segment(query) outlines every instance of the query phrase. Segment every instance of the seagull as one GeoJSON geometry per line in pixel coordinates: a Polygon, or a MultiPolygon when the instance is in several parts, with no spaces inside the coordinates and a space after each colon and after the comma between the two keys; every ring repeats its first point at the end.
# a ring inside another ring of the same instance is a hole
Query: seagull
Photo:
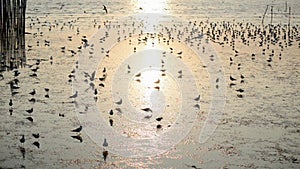
{"type": "Polygon", "coordinates": [[[111,119],[109,119],[110,126],[113,126],[113,120],[111,119]]]}
{"type": "Polygon", "coordinates": [[[77,136],[71,136],[71,137],[80,141],[81,142],[83,142],[83,140],[81,136],[79,135],[75,135],[77,136]]]}
{"type": "Polygon", "coordinates": [[[107,9],[105,5],[103,5],[103,9],[106,13],[107,14],[108,13],[107,9]]]}
{"type": "Polygon", "coordinates": [[[233,81],[237,80],[231,76],[230,75],[230,80],[233,81]]]}
{"type": "Polygon", "coordinates": [[[31,117],[29,117],[25,118],[31,122],[33,122],[33,118],[31,117]]]}
{"type": "Polygon", "coordinates": [[[34,94],[35,96],[36,92],[34,88],[33,91],[29,93],[29,94],[33,96],[34,94]]]}
{"type": "Polygon", "coordinates": [[[105,147],[109,146],[108,145],[106,138],[104,138],[103,146],[105,147]]]}
{"type": "Polygon", "coordinates": [[[9,104],[9,106],[12,106],[13,104],[12,99],[10,99],[9,104]]]}
{"type": "Polygon", "coordinates": [[[150,108],[142,108],[144,109],[140,109],[146,112],[152,112],[152,109],[150,108]]]}
{"type": "Polygon", "coordinates": [[[108,155],[108,151],[103,151],[103,156],[105,162],[108,155]]]}
{"type": "Polygon", "coordinates": [[[164,117],[160,117],[156,118],[157,121],[161,121],[163,118],[164,117]]]}
{"type": "Polygon", "coordinates": [[[81,125],[77,128],[70,131],[74,132],[80,132],[82,130],[82,126],[81,125]]]}
{"type": "Polygon", "coordinates": [[[198,101],[200,100],[200,95],[199,95],[193,100],[198,101]]]}
{"type": "Polygon", "coordinates": [[[33,108],[26,110],[26,112],[31,113],[33,112],[33,108]]]}
{"type": "Polygon", "coordinates": [[[38,148],[40,148],[40,143],[36,141],[32,143],[34,144],[32,145],[34,145],[38,148]]]}
{"type": "Polygon", "coordinates": [[[76,91],[74,95],[73,95],[68,98],[76,98],[78,95],[78,91],[76,91]]]}
{"type": "Polygon", "coordinates": [[[31,135],[35,138],[39,138],[40,137],[39,133],[36,134],[34,133],[31,135]]]}
{"type": "Polygon", "coordinates": [[[122,99],[121,99],[117,102],[115,102],[115,104],[120,105],[122,104],[122,99]]]}
{"type": "Polygon", "coordinates": [[[25,141],[25,136],[23,134],[22,137],[20,140],[21,143],[23,144],[25,141]]]}

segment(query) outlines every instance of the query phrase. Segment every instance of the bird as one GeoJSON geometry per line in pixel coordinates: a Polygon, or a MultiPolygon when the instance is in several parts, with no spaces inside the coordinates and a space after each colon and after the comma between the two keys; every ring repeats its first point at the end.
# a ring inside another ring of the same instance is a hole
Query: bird
{"type": "Polygon", "coordinates": [[[36,142],[33,142],[33,146],[34,145],[38,148],[40,148],[40,143],[38,141],[34,141],[36,142]]]}
{"type": "Polygon", "coordinates": [[[195,108],[200,109],[200,105],[199,104],[195,104],[194,106],[195,108]]]}
{"type": "Polygon", "coordinates": [[[70,131],[74,132],[80,132],[81,131],[83,127],[81,125],[77,128],[70,131]]]}
{"type": "Polygon", "coordinates": [[[243,98],[243,95],[239,94],[237,94],[237,97],[242,98],[243,98]]]}
{"type": "Polygon", "coordinates": [[[76,98],[78,95],[78,91],[76,91],[75,94],[74,94],[68,98],[76,98]]]}
{"type": "Polygon", "coordinates": [[[143,118],[147,119],[150,119],[152,116],[152,114],[148,115],[147,115],[143,118]]]}
{"type": "Polygon", "coordinates": [[[230,89],[231,87],[237,85],[234,83],[230,83],[229,87],[230,85],[230,89]]]}
{"type": "Polygon", "coordinates": [[[160,87],[159,86],[155,86],[154,89],[159,90],[160,90],[160,87]]]}
{"type": "Polygon", "coordinates": [[[115,108],[115,110],[116,110],[120,113],[122,113],[122,110],[119,108],[115,108]]]}
{"type": "Polygon", "coordinates": [[[47,92],[49,92],[50,89],[49,88],[45,88],[43,89],[47,92]]]}
{"type": "Polygon", "coordinates": [[[239,89],[237,90],[236,91],[241,93],[245,91],[243,89],[239,89]]]}
{"type": "Polygon", "coordinates": [[[140,77],[141,75],[141,73],[139,73],[134,76],[136,77],[140,77]]]}
{"type": "Polygon", "coordinates": [[[235,81],[237,79],[233,78],[230,74],[230,79],[231,81],[235,81]]]}
{"type": "Polygon", "coordinates": [[[199,95],[193,100],[198,101],[200,100],[200,95],[199,95]]]}
{"type": "Polygon", "coordinates": [[[113,115],[113,110],[110,110],[109,114],[112,115],[113,115]]]}
{"type": "Polygon", "coordinates": [[[9,106],[12,106],[13,104],[12,99],[10,99],[9,104],[9,106]]]}
{"type": "Polygon", "coordinates": [[[164,117],[160,117],[156,118],[157,121],[161,121],[163,118],[164,117]]]}
{"type": "Polygon", "coordinates": [[[25,141],[25,136],[23,134],[20,140],[21,143],[23,144],[25,141]]]}
{"type": "Polygon", "coordinates": [[[31,122],[33,122],[33,118],[29,116],[30,117],[25,118],[31,122]]]}
{"type": "Polygon", "coordinates": [[[113,126],[113,120],[111,119],[109,119],[110,126],[113,126]]]}
{"type": "Polygon", "coordinates": [[[30,95],[34,96],[36,93],[35,89],[33,89],[33,91],[29,93],[30,95]]]}
{"type": "Polygon", "coordinates": [[[14,108],[11,108],[9,109],[10,115],[12,115],[13,109],[14,108]]]}
{"type": "Polygon", "coordinates": [[[104,138],[104,141],[102,145],[105,147],[109,146],[108,145],[106,138],[104,138]]]}
{"type": "Polygon", "coordinates": [[[71,137],[80,141],[81,142],[83,142],[83,140],[81,136],[80,137],[80,133],[79,135],[71,136],[71,137]]]}
{"type": "Polygon", "coordinates": [[[103,5],[103,9],[107,15],[108,11],[105,5],[103,5]]]}
{"type": "Polygon", "coordinates": [[[120,105],[122,104],[122,99],[118,100],[120,101],[115,102],[115,104],[120,105]]]}
{"type": "Polygon", "coordinates": [[[144,109],[140,109],[146,112],[153,112],[151,108],[142,108],[144,109]]]}
{"type": "Polygon", "coordinates": [[[38,133],[32,133],[32,136],[37,139],[38,138],[40,137],[40,134],[38,133]]]}
{"type": "Polygon", "coordinates": [[[156,84],[160,83],[160,79],[158,79],[158,80],[153,83],[157,83],[156,84]]]}
{"type": "Polygon", "coordinates": [[[26,110],[26,112],[31,113],[33,112],[33,108],[26,110]]]}
{"type": "Polygon", "coordinates": [[[108,155],[108,151],[103,151],[102,155],[103,153],[103,158],[105,162],[106,160],[108,155]]]}
{"type": "Polygon", "coordinates": [[[35,98],[31,98],[30,100],[29,98],[29,102],[35,103],[36,101],[36,99],[35,98]]]}

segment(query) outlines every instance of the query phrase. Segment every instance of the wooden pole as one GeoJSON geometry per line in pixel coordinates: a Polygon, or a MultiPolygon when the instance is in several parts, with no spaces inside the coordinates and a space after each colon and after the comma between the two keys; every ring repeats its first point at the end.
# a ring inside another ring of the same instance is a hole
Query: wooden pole
{"type": "Polygon", "coordinates": [[[268,4],[263,15],[262,20],[262,26],[264,26],[264,19],[268,9],[268,4]]]}
{"type": "Polygon", "coordinates": [[[271,6],[271,18],[270,25],[272,25],[273,21],[273,6],[271,6]]]}
{"type": "Polygon", "coordinates": [[[22,61],[26,59],[25,44],[25,16],[26,4],[27,0],[1,0],[0,3],[0,62],[0,71],[7,70],[11,70],[19,67],[25,65],[22,61]]]}

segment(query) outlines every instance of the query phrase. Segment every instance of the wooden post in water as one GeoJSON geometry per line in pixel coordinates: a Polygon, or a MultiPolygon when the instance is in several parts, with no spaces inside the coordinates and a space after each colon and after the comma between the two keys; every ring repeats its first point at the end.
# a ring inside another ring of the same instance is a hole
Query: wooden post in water
{"type": "Polygon", "coordinates": [[[25,18],[26,4],[27,0],[1,0],[0,3],[0,71],[9,70],[23,66],[25,63],[26,58],[25,47],[25,18]]]}
{"type": "Polygon", "coordinates": [[[268,9],[268,4],[263,15],[262,20],[262,26],[264,26],[264,19],[268,9]]]}
{"type": "Polygon", "coordinates": [[[288,21],[288,38],[290,38],[290,32],[291,18],[291,7],[289,7],[288,21]]]}
{"type": "Polygon", "coordinates": [[[273,21],[273,6],[271,6],[271,18],[270,25],[272,25],[273,21]]]}

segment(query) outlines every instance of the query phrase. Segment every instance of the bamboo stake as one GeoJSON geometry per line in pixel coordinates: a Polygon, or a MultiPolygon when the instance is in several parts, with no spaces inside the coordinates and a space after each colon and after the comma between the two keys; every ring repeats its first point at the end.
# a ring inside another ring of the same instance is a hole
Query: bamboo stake
{"type": "Polygon", "coordinates": [[[268,9],[268,4],[263,15],[262,20],[262,26],[264,26],[264,19],[268,9]]]}

